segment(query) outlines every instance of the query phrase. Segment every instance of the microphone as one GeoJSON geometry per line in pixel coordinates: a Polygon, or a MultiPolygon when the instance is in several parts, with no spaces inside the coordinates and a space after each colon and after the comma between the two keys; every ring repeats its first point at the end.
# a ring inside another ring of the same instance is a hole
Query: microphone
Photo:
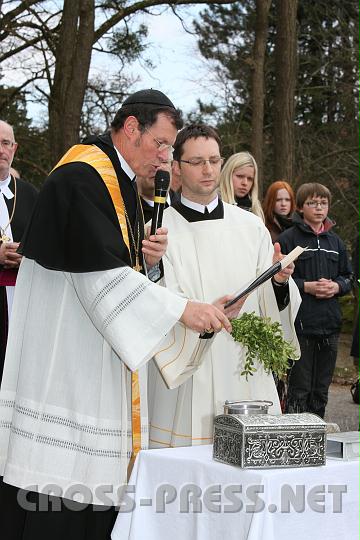
{"type": "Polygon", "coordinates": [[[154,200],[153,217],[152,217],[150,234],[152,235],[156,234],[156,230],[161,227],[162,223],[163,213],[165,207],[167,194],[170,183],[170,172],[159,169],[155,175],[155,191],[154,200]]]}

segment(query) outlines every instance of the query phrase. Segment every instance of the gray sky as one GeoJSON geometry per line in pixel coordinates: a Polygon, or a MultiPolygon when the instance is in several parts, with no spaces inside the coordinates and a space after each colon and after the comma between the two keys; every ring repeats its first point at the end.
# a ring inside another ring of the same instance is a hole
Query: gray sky
{"type": "MultiPolygon", "coordinates": [[[[176,106],[187,112],[195,108],[198,97],[204,97],[205,94],[210,95],[209,88],[203,85],[206,80],[206,72],[203,59],[198,51],[196,36],[187,33],[183,28],[178,18],[169,11],[159,16],[145,16],[142,21],[148,26],[149,31],[147,39],[149,47],[146,53],[151,59],[156,68],[149,73],[141,66],[141,62],[137,62],[127,70],[129,72],[140,77],[141,81],[135,85],[134,90],[149,87],[161,90],[169,96],[176,106]]],[[[193,19],[204,6],[187,8],[186,24],[190,28],[193,19]]],[[[137,16],[136,21],[141,23],[141,18],[137,16]]]]}
{"type": "MultiPolygon", "coordinates": [[[[196,37],[186,32],[178,18],[172,12],[168,11],[159,16],[136,16],[136,26],[142,22],[147,25],[149,30],[147,40],[148,46],[144,54],[151,59],[155,67],[151,72],[147,71],[141,62],[137,62],[126,68],[125,73],[140,78],[133,88],[134,91],[143,88],[150,88],[158,89],[167,94],[177,107],[187,113],[196,108],[197,99],[211,99],[211,86],[208,79],[209,69],[204,66],[204,61],[198,51],[196,37]]],[[[120,66],[114,62],[114,58],[100,53],[93,53],[90,76],[94,76],[98,73],[109,73],[118,71],[120,66]]],[[[24,76],[20,68],[15,69],[10,61],[3,66],[3,76],[2,83],[8,85],[15,85],[24,80],[24,76]]],[[[28,112],[34,123],[41,123],[44,117],[44,111],[39,104],[29,103],[28,112]]],[[[192,21],[205,6],[184,7],[182,12],[187,25],[190,29],[192,21]]],[[[25,66],[33,62],[33,56],[25,55],[21,65],[25,66]]]]}

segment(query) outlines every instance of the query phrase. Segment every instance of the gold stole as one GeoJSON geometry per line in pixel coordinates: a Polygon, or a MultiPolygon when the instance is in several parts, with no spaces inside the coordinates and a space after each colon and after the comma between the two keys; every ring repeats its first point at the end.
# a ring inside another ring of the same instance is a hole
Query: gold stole
{"type": "MultiPolygon", "coordinates": [[[[125,208],[116,173],[109,157],[95,145],[80,145],[72,146],[68,151],[55,166],[53,170],[67,163],[76,162],[83,162],[88,164],[94,168],[99,174],[104,182],[110,194],[118,219],[123,239],[130,253],[129,236],[125,214],[125,208]]],[[[139,376],[137,371],[131,373],[132,399],[132,454],[129,465],[130,472],[137,454],[141,448],[141,424],[139,376]]]]}

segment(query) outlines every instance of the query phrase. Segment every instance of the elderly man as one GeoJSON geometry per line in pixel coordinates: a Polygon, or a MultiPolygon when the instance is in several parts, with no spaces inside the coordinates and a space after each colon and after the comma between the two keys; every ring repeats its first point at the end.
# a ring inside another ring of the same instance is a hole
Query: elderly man
{"type": "Polygon", "coordinates": [[[18,269],[22,256],[16,252],[22,236],[33,209],[37,195],[37,190],[30,184],[16,176],[11,166],[17,147],[12,126],[5,122],[0,120],[0,381],[1,381],[7,341],[8,322],[11,310],[18,269]]]}
{"type": "MultiPolygon", "coordinates": [[[[222,310],[214,306],[186,300],[148,280],[147,273],[155,280],[159,277],[158,265],[167,245],[166,229],[158,229],[156,236],[145,238],[139,199],[134,180],[135,175],[151,176],[168,156],[182,122],[179,112],[164,94],[155,90],[142,90],[128,97],[114,118],[110,132],[71,148],[54,168],[44,185],[21,247],[23,258],[17,287],[0,399],[0,437],[1,469],[6,483],[22,488],[17,495],[24,512],[11,506],[9,492],[0,496],[1,527],[5,538],[26,540],[57,539],[108,539],[114,518],[114,508],[136,453],[147,446],[148,430],[146,399],[146,362],[161,348],[163,339],[175,325],[184,333],[187,327],[198,334],[207,328],[232,330],[222,310]],[[82,502],[93,504],[82,511],[82,502]]],[[[198,365],[195,358],[193,366],[179,366],[176,375],[168,374],[175,384],[183,368],[191,375],[198,365]]]]}

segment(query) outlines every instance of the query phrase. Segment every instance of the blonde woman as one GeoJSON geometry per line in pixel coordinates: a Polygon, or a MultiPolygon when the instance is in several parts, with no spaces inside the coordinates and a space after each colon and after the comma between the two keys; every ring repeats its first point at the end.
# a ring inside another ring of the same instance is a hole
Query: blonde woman
{"type": "Polygon", "coordinates": [[[223,201],[231,204],[235,204],[241,208],[250,211],[259,217],[264,221],[264,216],[261,204],[258,198],[258,173],[256,161],[252,155],[248,152],[239,152],[231,156],[225,164],[222,170],[220,180],[220,189],[221,197],[223,201]]]}

